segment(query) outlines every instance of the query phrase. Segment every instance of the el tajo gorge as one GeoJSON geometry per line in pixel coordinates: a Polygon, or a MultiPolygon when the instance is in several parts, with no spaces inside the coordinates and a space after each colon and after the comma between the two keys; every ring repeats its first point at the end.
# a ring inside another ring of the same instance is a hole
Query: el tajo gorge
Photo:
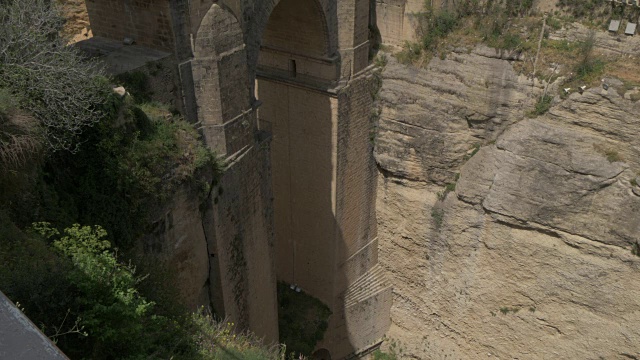
{"type": "Polygon", "coordinates": [[[376,86],[369,53],[377,22],[391,42],[399,42],[408,24],[405,14],[423,1],[313,0],[85,0],[94,36],[115,40],[132,39],[138,45],[167,53],[172,70],[176,101],[183,114],[201,131],[208,146],[226,161],[226,169],[203,216],[209,262],[207,302],[226,317],[271,342],[278,341],[277,280],[296,285],[328,305],[332,312],[325,337],[318,345],[317,358],[354,358],[377,346],[390,325],[391,290],[377,264],[375,201],[377,172],[372,153],[371,130],[372,91],[376,86]]]}

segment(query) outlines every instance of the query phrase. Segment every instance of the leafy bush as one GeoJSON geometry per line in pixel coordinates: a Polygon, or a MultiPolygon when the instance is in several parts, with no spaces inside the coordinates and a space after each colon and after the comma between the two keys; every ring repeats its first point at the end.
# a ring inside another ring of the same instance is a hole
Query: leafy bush
{"type": "Polygon", "coordinates": [[[280,340],[282,343],[287,344],[288,351],[293,352],[296,356],[300,354],[307,356],[312,353],[318,341],[321,341],[328,326],[328,319],[331,314],[331,312],[327,306],[319,300],[303,292],[298,293],[290,289],[287,284],[280,282],[278,285],[278,302],[279,308],[278,313],[280,340]]]}
{"type": "Polygon", "coordinates": [[[403,45],[403,49],[399,52],[394,55],[398,61],[403,64],[408,64],[414,62],[419,59],[419,58],[422,53],[422,48],[420,44],[405,41],[403,45]]]}
{"type": "Polygon", "coordinates": [[[144,104],[139,106],[114,98],[116,111],[121,117],[113,117],[104,120],[83,134],[84,145],[76,154],[57,153],[47,159],[29,194],[21,193],[14,195],[17,199],[12,202],[13,218],[22,227],[36,221],[47,221],[65,228],[74,223],[99,224],[107,230],[110,240],[122,248],[129,248],[144,231],[150,212],[159,207],[182,184],[188,184],[194,192],[194,196],[205,196],[202,192],[203,185],[219,174],[219,167],[214,154],[205,147],[195,129],[179,117],[172,115],[167,108],[158,104],[144,104]]]}
{"type": "Polygon", "coordinates": [[[402,358],[402,354],[403,350],[395,340],[391,340],[387,351],[383,351],[379,349],[375,350],[372,355],[373,355],[373,360],[396,360],[402,358]]]}
{"type": "Polygon", "coordinates": [[[390,353],[384,352],[380,350],[377,350],[373,352],[373,359],[376,360],[397,360],[398,358],[396,354],[394,353],[390,353]]]}
{"type": "Polygon", "coordinates": [[[115,78],[116,82],[122,83],[128,92],[133,95],[134,101],[139,104],[150,102],[153,93],[150,87],[149,76],[142,71],[137,70],[137,71],[128,72],[117,75],[115,78]]]}
{"type": "Polygon", "coordinates": [[[444,221],[444,217],[445,213],[444,209],[436,207],[434,207],[431,212],[431,215],[434,222],[435,227],[436,231],[440,229],[444,221]]]}
{"type": "Polygon", "coordinates": [[[437,41],[445,37],[456,28],[459,19],[459,15],[451,11],[445,10],[433,13],[428,16],[427,21],[428,26],[426,28],[423,32],[422,43],[423,48],[429,50],[434,50],[437,46],[437,41]]]}
{"type": "Polygon", "coordinates": [[[236,359],[275,360],[284,358],[280,346],[265,347],[259,338],[249,333],[237,333],[232,323],[215,321],[211,316],[203,313],[162,315],[159,308],[164,306],[147,300],[137,289],[144,277],[137,276],[134,266],[119,261],[106,238],[106,232],[98,226],[80,226],[76,224],[60,233],[47,223],[35,223],[31,234],[24,233],[14,226],[4,214],[0,213],[0,282],[0,288],[12,299],[20,303],[27,315],[71,358],[112,359],[236,359]]]}
{"type": "Polygon", "coordinates": [[[14,95],[9,92],[8,89],[0,87],[0,184],[8,178],[11,172],[15,173],[15,171],[37,156],[40,149],[40,143],[37,128],[37,122],[33,117],[21,112],[18,108],[18,102],[14,95]]]}
{"type": "MultiPolygon", "coordinates": [[[[578,2],[571,0],[559,0],[557,5],[565,11],[569,13],[573,16],[577,18],[594,18],[603,14],[608,11],[610,6],[604,2],[597,0],[585,0],[578,2]]],[[[625,7],[621,4],[616,9],[622,9],[625,7]]]]}
{"type": "Polygon", "coordinates": [[[579,43],[579,61],[575,67],[575,71],[577,79],[585,81],[588,81],[591,77],[598,76],[604,71],[604,62],[600,59],[594,57],[593,52],[596,43],[595,32],[591,31],[583,41],[579,43]]]}
{"type": "Polygon", "coordinates": [[[523,16],[529,13],[533,6],[534,0],[505,0],[504,5],[506,9],[506,13],[510,16],[523,16]]]}
{"type": "Polygon", "coordinates": [[[114,253],[110,251],[111,244],[105,238],[107,233],[100,227],[81,227],[77,224],[64,230],[64,236],[59,237],[59,232],[45,223],[36,223],[33,228],[45,238],[54,238],[53,248],[72,261],[73,267],[66,275],[69,282],[77,294],[72,306],[76,309],[80,324],[82,325],[91,348],[99,348],[104,357],[113,358],[126,354],[150,353],[145,332],[153,322],[163,322],[163,318],[149,316],[154,304],[145,300],[134,287],[142,279],[135,276],[135,268],[118,262],[114,253]]]}
{"type": "Polygon", "coordinates": [[[284,359],[284,349],[277,346],[268,347],[263,345],[261,339],[247,332],[239,333],[235,330],[235,324],[225,321],[217,321],[210,315],[199,312],[192,315],[191,320],[193,327],[194,338],[197,345],[198,353],[203,360],[235,360],[239,359],[248,360],[269,360],[284,359]]]}

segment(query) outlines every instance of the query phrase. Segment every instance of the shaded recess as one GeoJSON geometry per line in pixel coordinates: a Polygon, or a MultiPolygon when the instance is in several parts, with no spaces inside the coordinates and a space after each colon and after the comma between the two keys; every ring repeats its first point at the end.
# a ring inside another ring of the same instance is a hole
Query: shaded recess
{"type": "Polygon", "coordinates": [[[260,127],[273,133],[271,154],[274,198],[276,265],[278,279],[293,284],[297,284],[310,294],[331,305],[333,278],[326,275],[334,273],[335,240],[336,227],[332,204],[335,173],[333,157],[335,146],[333,142],[335,101],[330,94],[320,89],[321,82],[333,78],[329,72],[323,73],[323,66],[330,70],[336,66],[324,58],[328,50],[328,38],[324,13],[317,0],[282,0],[274,10],[264,32],[258,68],[257,97],[263,104],[259,111],[260,127]]]}

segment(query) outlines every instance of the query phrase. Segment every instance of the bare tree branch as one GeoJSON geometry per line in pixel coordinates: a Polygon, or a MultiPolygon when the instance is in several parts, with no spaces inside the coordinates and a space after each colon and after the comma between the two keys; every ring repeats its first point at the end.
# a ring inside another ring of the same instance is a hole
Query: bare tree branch
{"type": "MultiPolygon", "coordinates": [[[[78,137],[87,127],[91,126],[104,117],[104,104],[106,100],[108,88],[102,78],[102,72],[95,63],[87,61],[73,47],[67,47],[64,41],[58,34],[63,22],[62,18],[54,2],[47,0],[0,0],[0,88],[8,89],[19,101],[20,108],[34,116],[42,130],[41,139],[50,150],[67,150],[73,152],[78,149],[78,137]]],[[[28,147],[23,139],[5,134],[6,140],[0,142],[0,153],[11,153],[13,149],[28,147]]]]}

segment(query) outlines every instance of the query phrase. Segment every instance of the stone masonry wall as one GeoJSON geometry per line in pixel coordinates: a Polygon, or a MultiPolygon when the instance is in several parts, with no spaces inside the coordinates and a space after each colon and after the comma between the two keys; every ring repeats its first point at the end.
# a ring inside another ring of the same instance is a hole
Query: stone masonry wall
{"type": "Polygon", "coordinates": [[[344,246],[339,247],[338,262],[338,273],[342,280],[336,282],[336,294],[343,292],[347,286],[371,268],[377,261],[377,251],[371,245],[377,235],[375,219],[376,169],[373,152],[371,112],[377,79],[373,75],[363,76],[349,82],[349,86],[341,91],[339,98],[337,153],[336,217],[339,225],[339,234],[344,246]],[[363,258],[355,255],[360,253],[369,253],[363,258]]]}
{"type": "Polygon", "coordinates": [[[217,313],[226,317],[242,329],[250,329],[268,343],[278,342],[276,290],[276,278],[274,269],[272,192],[270,184],[270,151],[269,138],[257,143],[229,165],[218,185],[213,189],[209,200],[211,207],[205,214],[205,230],[211,262],[211,298],[220,302],[224,309],[216,308],[217,313]]]}
{"type": "Polygon", "coordinates": [[[147,0],[86,0],[87,8],[91,26],[94,36],[98,36],[121,40],[125,38],[131,38],[138,44],[157,49],[173,52],[174,44],[169,1],[147,0]]]}
{"type": "Polygon", "coordinates": [[[327,275],[333,273],[335,268],[336,224],[333,201],[335,184],[335,145],[337,101],[328,94],[261,78],[258,87],[258,95],[263,104],[260,110],[261,126],[269,126],[273,134],[272,163],[277,259],[276,263],[280,280],[299,285],[308,293],[320,299],[331,306],[333,302],[333,278],[327,275]]]}

